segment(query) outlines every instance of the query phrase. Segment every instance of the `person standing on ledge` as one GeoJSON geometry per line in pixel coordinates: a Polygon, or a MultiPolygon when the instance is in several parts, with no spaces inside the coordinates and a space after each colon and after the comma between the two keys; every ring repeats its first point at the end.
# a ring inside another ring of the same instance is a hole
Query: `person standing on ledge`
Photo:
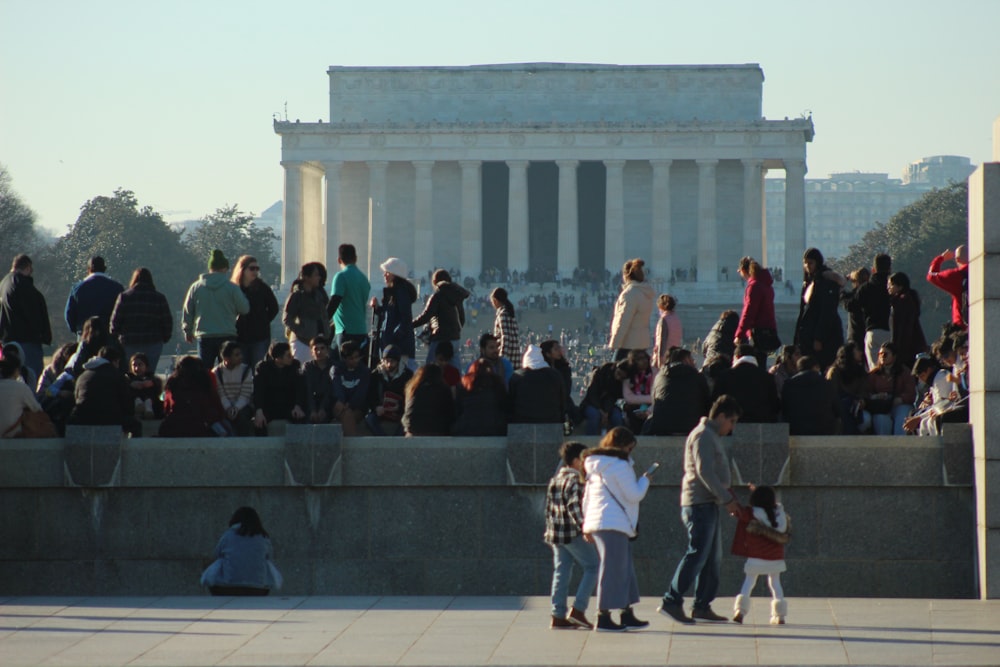
{"type": "Polygon", "coordinates": [[[949,249],[933,259],[930,265],[926,278],[928,282],[951,295],[952,299],[952,324],[964,331],[968,328],[968,255],[965,245],[960,245],[953,251],[949,249]],[[953,259],[956,266],[942,271],[941,267],[943,263],[953,259]]]}
{"type": "Polygon", "coordinates": [[[730,514],[736,516],[741,508],[731,489],[731,475],[729,462],[721,438],[730,434],[742,413],[738,401],[727,395],[722,395],[714,403],[707,418],[703,417],[698,425],[690,433],[685,444],[683,464],[684,474],[681,484],[681,514],[688,536],[687,550],[678,565],[668,590],[658,611],[680,623],[691,624],[698,620],[724,622],[729,619],[715,613],[710,606],[716,596],[721,570],[722,549],[719,505],[724,505],[730,514]],[[695,597],[691,616],[686,615],[683,608],[683,595],[694,583],[695,597]]]}
{"type": "Polygon", "coordinates": [[[327,307],[327,316],[332,319],[334,334],[334,345],[338,349],[348,340],[356,342],[363,352],[367,342],[366,305],[371,290],[369,279],[356,267],[357,253],[353,244],[341,244],[338,248],[338,263],[342,269],[332,277],[331,294],[327,307]]]}
{"type": "Polygon", "coordinates": [[[182,328],[187,342],[197,342],[198,355],[207,369],[213,368],[217,362],[222,344],[227,340],[237,340],[237,316],[249,313],[250,304],[240,287],[230,281],[228,260],[221,250],[214,249],[208,263],[209,272],[201,275],[189,288],[182,311],[182,328]]]}
{"type": "Polygon", "coordinates": [[[100,317],[105,331],[109,328],[111,315],[118,297],[124,291],[124,287],[118,282],[107,276],[105,260],[99,256],[94,256],[88,261],[88,276],[73,286],[67,299],[64,315],[69,330],[79,338],[85,321],[92,316],[100,317]]]}

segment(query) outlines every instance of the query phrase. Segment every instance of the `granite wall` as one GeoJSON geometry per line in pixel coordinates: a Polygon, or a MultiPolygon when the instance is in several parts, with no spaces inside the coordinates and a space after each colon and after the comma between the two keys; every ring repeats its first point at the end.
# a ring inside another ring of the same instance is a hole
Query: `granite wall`
{"type": "MultiPolygon", "coordinates": [[[[513,426],[509,438],[452,439],[341,438],[339,426],[289,427],[284,436],[258,439],[124,440],[112,429],[72,427],[65,440],[0,442],[0,595],[130,595],[201,594],[197,581],[234,509],[244,504],[256,507],[272,537],[287,594],[546,594],[551,577],[551,552],[542,542],[545,483],[556,466],[560,427],[513,426]]],[[[786,592],[796,596],[976,597],[975,524],[971,438],[967,425],[948,425],[943,438],[868,437],[788,438],[786,425],[739,425],[730,444],[735,480],[780,484],[780,494],[793,521],[794,537],[787,554],[786,592]]],[[[663,463],[642,506],[636,560],[642,595],[661,595],[686,544],[677,506],[683,439],[642,437],[634,456],[639,470],[655,460],[663,463]]],[[[720,594],[734,595],[743,577],[740,560],[726,556],[720,594]]],[[[726,519],[724,537],[728,549],[734,522],[726,519]]]]}

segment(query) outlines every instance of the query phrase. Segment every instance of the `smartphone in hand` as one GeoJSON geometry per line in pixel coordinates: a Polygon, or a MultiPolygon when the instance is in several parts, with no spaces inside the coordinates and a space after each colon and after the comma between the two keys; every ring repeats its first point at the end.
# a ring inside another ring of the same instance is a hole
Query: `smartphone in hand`
{"type": "Polygon", "coordinates": [[[651,477],[654,472],[658,469],[660,465],[658,462],[654,462],[645,472],[644,475],[647,477],[651,477]]]}

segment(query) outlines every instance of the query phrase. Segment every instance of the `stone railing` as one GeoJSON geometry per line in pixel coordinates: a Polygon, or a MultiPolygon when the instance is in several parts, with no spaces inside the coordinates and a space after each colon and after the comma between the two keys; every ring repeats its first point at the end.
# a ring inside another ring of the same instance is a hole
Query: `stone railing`
{"type": "MultiPolygon", "coordinates": [[[[197,581],[233,511],[242,504],[256,507],[272,537],[287,594],[546,594],[551,576],[551,552],[541,541],[546,483],[557,466],[560,426],[511,425],[508,438],[342,438],[339,425],[288,426],[283,436],[240,439],[123,439],[116,428],[71,426],[64,440],[0,440],[0,520],[5,537],[0,546],[0,595],[134,595],[199,594],[197,581]]],[[[746,499],[746,482],[775,484],[793,521],[794,536],[787,552],[786,592],[796,596],[975,597],[975,522],[970,431],[966,425],[947,425],[944,437],[788,437],[786,425],[740,425],[728,441],[738,493],[746,499]]],[[[642,437],[634,455],[639,471],[655,460],[662,465],[642,506],[635,562],[643,595],[661,595],[686,544],[677,502],[684,439],[642,437]]],[[[735,522],[725,518],[722,595],[734,595],[742,579],[742,563],[727,554],[735,522]]]]}

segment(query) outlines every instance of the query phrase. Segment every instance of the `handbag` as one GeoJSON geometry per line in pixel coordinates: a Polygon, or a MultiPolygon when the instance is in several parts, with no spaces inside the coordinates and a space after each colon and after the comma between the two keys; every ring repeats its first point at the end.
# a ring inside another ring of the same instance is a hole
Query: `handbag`
{"type": "Polygon", "coordinates": [[[775,329],[760,327],[754,327],[750,333],[750,339],[751,343],[757,350],[767,353],[773,352],[780,348],[781,341],[775,329]]]}
{"type": "Polygon", "coordinates": [[[42,410],[34,411],[29,408],[24,408],[21,417],[2,434],[2,437],[6,437],[21,425],[21,431],[14,437],[21,438],[57,438],[58,434],[54,425],[50,417],[42,410]]]}

